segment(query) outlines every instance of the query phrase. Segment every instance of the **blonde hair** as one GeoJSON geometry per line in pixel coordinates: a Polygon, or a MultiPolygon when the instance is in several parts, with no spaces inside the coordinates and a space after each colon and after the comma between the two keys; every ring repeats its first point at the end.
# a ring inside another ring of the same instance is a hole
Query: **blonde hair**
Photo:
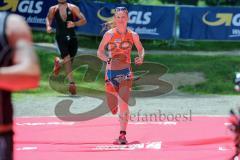
{"type": "MultiPolygon", "coordinates": [[[[101,32],[105,31],[106,29],[106,31],[112,29],[116,27],[116,25],[113,18],[112,18],[106,22],[102,24],[103,28],[102,26],[102,31],[101,32]]],[[[116,13],[122,11],[126,13],[127,15],[128,13],[128,11],[126,7],[117,7],[116,6],[114,15],[115,17],[116,13]]]]}
{"type": "Polygon", "coordinates": [[[103,25],[102,30],[102,32],[105,31],[112,29],[116,27],[116,25],[113,19],[110,20],[102,24],[103,25]]]}

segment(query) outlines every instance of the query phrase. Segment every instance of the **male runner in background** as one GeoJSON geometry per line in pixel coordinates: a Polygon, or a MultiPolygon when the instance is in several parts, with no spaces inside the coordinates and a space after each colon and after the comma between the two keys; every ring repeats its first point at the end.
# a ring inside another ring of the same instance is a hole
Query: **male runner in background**
{"type": "Polygon", "coordinates": [[[84,15],[82,14],[77,6],[66,2],[68,1],[66,0],[58,0],[58,4],[51,7],[50,8],[48,14],[46,18],[46,29],[48,33],[52,33],[52,28],[51,26],[54,19],[55,19],[56,23],[56,38],[59,50],[60,50],[61,54],[61,59],[58,57],[55,58],[54,63],[54,75],[57,76],[60,70],[61,64],[62,62],[63,64],[64,62],[68,81],[69,79],[69,91],[72,95],[76,94],[76,87],[73,79],[72,72],[72,65],[73,59],[75,56],[77,52],[78,47],[78,43],[75,31],[74,29],[75,27],[84,25],[86,23],[86,19],[84,15]],[[76,22],[75,19],[79,19],[76,22]]]}

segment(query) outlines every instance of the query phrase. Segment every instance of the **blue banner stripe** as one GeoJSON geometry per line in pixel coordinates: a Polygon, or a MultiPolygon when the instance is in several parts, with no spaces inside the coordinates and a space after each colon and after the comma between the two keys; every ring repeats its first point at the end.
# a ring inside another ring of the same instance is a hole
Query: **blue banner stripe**
{"type": "Polygon", "coordinates": [[[213,7],[206,7],[202,8],[200,7],[196,8],[190,7],[181,7],[180,16],[180,38],[183,39],[209,40],[239,40],[240,38],[240,8],[235,8],[213,7]]]}
{"type": "MultiPolygon", "coordinates": [[[[147,6],[135,5],[127,5],[129,12],[129,27],[138,33],[142,39],[171,39],[173,36],[174,25],[175,15],[175,8],[173,7],[147,6]]],[[[45,29],[45,19],[48,12],[49,8],[57,3],[57,1],[53,0],[48,1],[46,0],[6,0],[4,2],[0,2],[0,10],[7,10],[24,16],[31,27],[36,28],[45,29]]],[[[105,21],[113,16],[111,10],[118,6],[118,5],[114,3],[101,3],[86,1],[79,1],[77,5],[86,17],[88,23],[85,25],[77,28],[77,31],[82,34],[89,35],[101,36],[103,34],[102,29],[102,25],[105,21]]]]}

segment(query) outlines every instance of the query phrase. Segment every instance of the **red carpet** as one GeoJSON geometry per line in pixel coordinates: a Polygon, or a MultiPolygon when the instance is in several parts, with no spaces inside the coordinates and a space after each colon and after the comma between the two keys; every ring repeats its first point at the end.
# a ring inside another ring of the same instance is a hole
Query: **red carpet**
{"type": "Polygon", "coordinates": [[[53,117],[41,117],[39,118],[19,118],[15,119],[15,160],[102,160],[160,160],[158,159],[168,160],[226,160],[230,158],[234,151],[231,132],[225,126],[227,119],[223,117],[193,117],[192,121],[182,122],[129,122],[127,137],[129,144],[125,146],[120,146],[113,143],[118,136],[119,124],[117,118],[103,117],[89,121],[79,122],[68,122],[59,120],[53,117]]]}

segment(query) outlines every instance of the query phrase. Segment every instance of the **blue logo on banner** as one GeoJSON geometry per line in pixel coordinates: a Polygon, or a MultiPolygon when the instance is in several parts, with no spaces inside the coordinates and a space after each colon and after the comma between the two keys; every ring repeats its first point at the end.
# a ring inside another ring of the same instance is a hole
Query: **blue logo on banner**
{"type": "Polygon", "coordinates": [[[0,11],[4,11],[9,10],[13,12],[15,12],[17,8],[19,1],[20,0],[6,0],[2,1],[5,2],[1,5],[0,6],[0,11]]]}
{"type": "Polygon", "coordinates": [[[202,18],[202,19],[204,23],[210,26],[218,26],[222,25],[229,26],[231,25],[232,19],[233,14],[231,13],[218,13],[216,14],[216,18],[219,18],[215,21],[208,21],[207,19],[207,15],[210,13],[208,12],[204,14],[202,18]]]}
{"type": "Polygon", "coordinates": [[[227,8],[215,7],[208,8],[210,7],[201,8],[181,7],[180,18],[180,38],[187,39],[200,39],[223,40],[239,40],[240,38],[240,28],[239,30],[240,22],[240,9],[238,8],[227,8]]]}
{"type": "Polygon", "coordinates": [[[0,11],[7,11],[23,13],[34,14],[38,14],[42,12],[42,8],[44,1],[24,0],[21,1],[17,0],[4,0],[4,5],[1,5],[0,7],[0,11]]]}
{"type": "Polygon", "coordinates": [[[110,10],[104,7],[103,7],[99,9],[97,13],[97,17],[103,21],[109,21],[113,19],[113,14],[116,12],[114,11],[116,10],[112,9],[109,11],[110,10]],[[103,11],[104,12],[110,12],[106,15],[104,15],[103,11]]]}

